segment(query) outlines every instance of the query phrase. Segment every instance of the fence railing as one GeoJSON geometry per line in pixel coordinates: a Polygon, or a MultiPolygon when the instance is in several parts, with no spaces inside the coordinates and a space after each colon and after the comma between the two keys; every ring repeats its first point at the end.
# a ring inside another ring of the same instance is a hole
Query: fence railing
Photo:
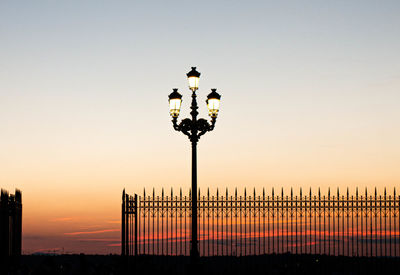
{"type": "Polygon", "coordinates": [[[9,194],[2,188],[0,198],[0,256],[16,256],[21,255],[21,245],[22,223],[22,207],[21,192],[18,190],[15,191],[15,195],[9,194]]]}
{"type": "MultiPolygon", "coordinates": [[[[244,195],[238,196],[236,189],[233,195],[229,195],[227,189],[224,196],[217,191],[216,196],[211,196],[208,190],[206,195],[198,195],[198,217],[199,251],[201,256],[213,256],[228,255],[235,256],[256,255],[277,253],[342,255],[346,256],[389,257],[400,257],[400,221],[399,217],[400,205],[400,198],[395,191],[389,196],[385,190],[383,195],[377,195],[376,188],[373,195],[368,195],[367,190],[361,196],[356,189],[355,195],[349,195],[348,188],[345,195],[339,195],[339,188],[334,196],[329,192],[322,197],[319,191],[315,196],[310,191],[308,195],[303,195],[301,188],[299,196],[294,196],[292,190],[289,196],[285,196],[282,190],[280,195],[275,195],[273,189],[271,195],[262,194],[257,196],[255,191],[249,196],[244,189],[244,195]]],[[[181,191],[177,196],[171,191],[170,195],[155,196],[154,189],[152,195],[130,196],[124,190],[122,204],[122,255],[189,255],[190,241],[191,195],[183,196],[181,191]]]]}

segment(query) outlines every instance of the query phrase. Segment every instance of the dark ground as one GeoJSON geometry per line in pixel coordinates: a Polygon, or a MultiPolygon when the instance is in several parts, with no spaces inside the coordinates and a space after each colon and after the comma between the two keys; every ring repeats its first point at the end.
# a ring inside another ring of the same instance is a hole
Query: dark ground
{"type": "Polygon", "coordinates": [[[227,274],[331,274],[400,274],[400,258],[360,258],[286,254],[274,255],[235,257],[216,257],[200,258],[197,263],[191,265],[190,258],[186,257],[162,256],[143,256],[126,258],[116,255],[62,255],[58,256],[32,255],[27,255],[15,258],[2,259],[0,274],[38,274],[42,275],[53,274],[141,274],[216,274],[220,275],[227,274]]]}

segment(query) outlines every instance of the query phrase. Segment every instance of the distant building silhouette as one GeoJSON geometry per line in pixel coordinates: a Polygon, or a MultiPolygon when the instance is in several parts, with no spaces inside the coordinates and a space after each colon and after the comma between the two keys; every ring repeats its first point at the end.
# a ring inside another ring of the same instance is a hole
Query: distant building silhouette
{"type": "Polygon", "coordinates": [[[20,190],[16,190],[14,195],[10,194],[5,190],[1,190],[0,205],[0,256],[16,256],[21,255],[21,249],[22,241],[21,243],[22,229],[22,198],[20,190]]]}

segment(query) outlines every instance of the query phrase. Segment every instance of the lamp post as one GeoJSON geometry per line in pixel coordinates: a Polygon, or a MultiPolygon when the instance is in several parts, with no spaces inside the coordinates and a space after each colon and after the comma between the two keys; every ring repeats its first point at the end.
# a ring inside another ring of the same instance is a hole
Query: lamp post
{"type": "Polygon", "coordinates": [[[191,187],[192,201],[191,244],[190,255],[193,259],[199,257],[197,231],[197,144],[201,136],[214,129],[219,109],[219,104],[221,96],[216,92],[216,89],[211,89],[212,91],[207,97],[206,103],[209,111],[209,115],[211,118],[211,122],[209,122],[205,119],[202,118],[198,119],[198,105],[196,99],[196,92],[198,89],[200,74],[196,69],[196,67],[192,67],[191,71],[187,73],[189,84],[189,88],[192,92],[191,113],[191,118],[185,118],[178,124],[178,118],[182,101],[182,96],[178,91],[178,89],[173,89],[173,92],[169,96],[170,112],[174,129],[181,132],[187,136],[188,136],[192,146],[192,183],[191,187]]]}

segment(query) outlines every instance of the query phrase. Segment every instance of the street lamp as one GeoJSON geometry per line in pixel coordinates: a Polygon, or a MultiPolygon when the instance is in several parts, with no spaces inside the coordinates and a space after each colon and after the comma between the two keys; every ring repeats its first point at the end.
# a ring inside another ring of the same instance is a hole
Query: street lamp
{"type": "Polygon", "coordinates": [[[205,119],[197,119],[198,111],[197,112],[198,106],[196,99],[196,91],[198,90],[200,74],[196,69],[196,67],[192,67],[191,71],[187,73],[189,84],[189,88],[192,92],[191,114],[191,118],[185,118],[178,124],[177,118],[178,118],[182,101],[182,95],[178,93],[178,89],[173,89],[173,92],[169,96],[170,112],[174,129],[181,132],[187,136],[191,142],[192,148],[192,184],[191,186],[192,202],[191,243],[190,255],[193,259],[199,257],[197,230],[197,144],[201,136],[214,129],[219,109],[219,105],[221,96],[216,92],[216,89],[212,89],[212,91],[207,97],[206,103],[209,111],[209,115],[211,118],[211,122],[209,122],[205,119]]]}

